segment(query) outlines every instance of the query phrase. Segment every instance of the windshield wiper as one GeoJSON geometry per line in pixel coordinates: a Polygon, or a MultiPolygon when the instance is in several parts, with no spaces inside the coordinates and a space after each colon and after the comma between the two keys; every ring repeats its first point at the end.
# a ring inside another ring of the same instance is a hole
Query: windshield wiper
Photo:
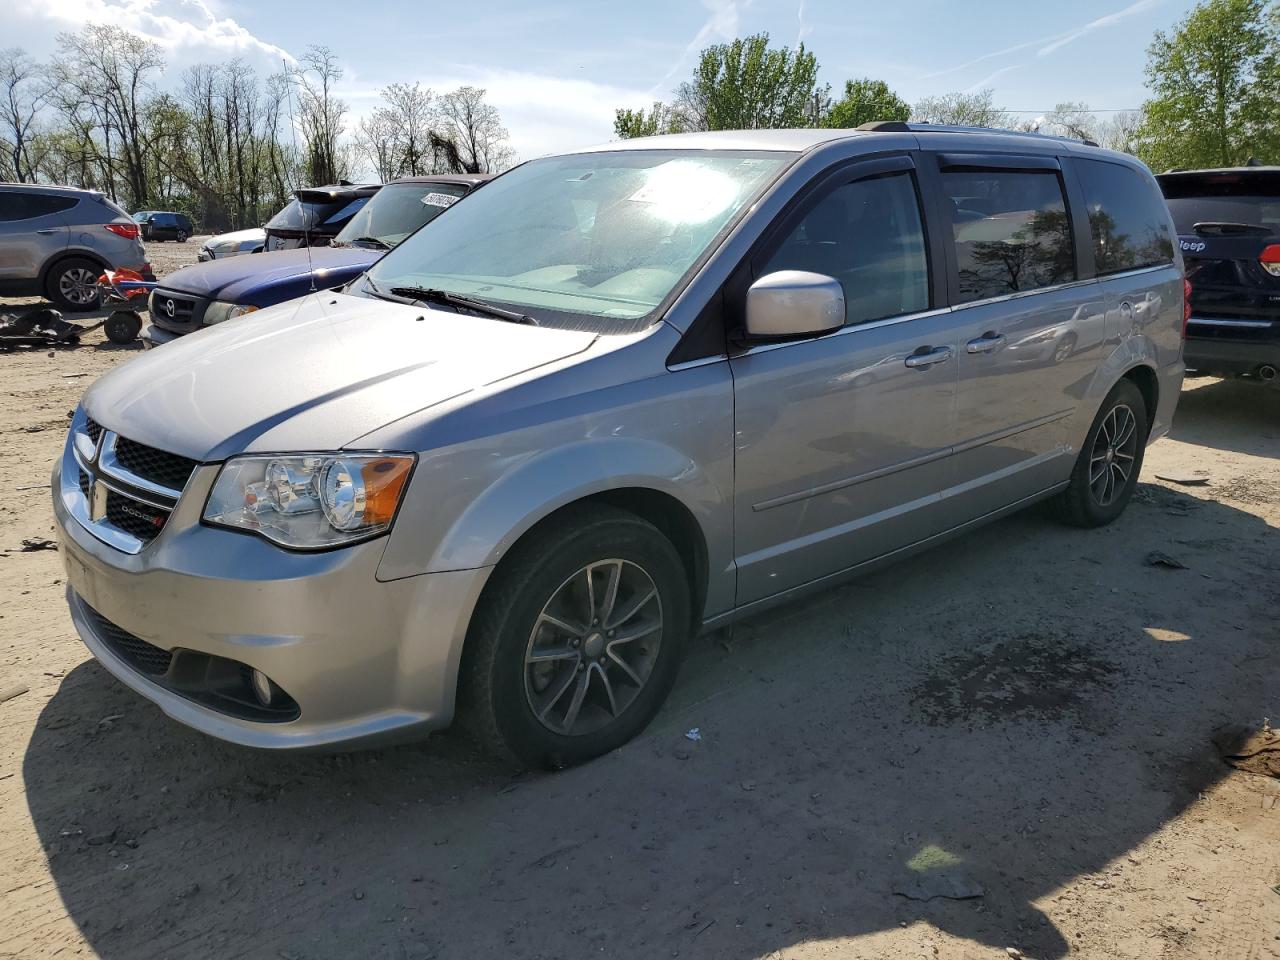
{"type": "Polygon", "coordinates": [[[370,236],[360,236],[349,242],[353,244],[358,244],[365,243],[374,245],[382,249],[388,250],[392,249],[392,246],[379,238],[370,236]]]}
{"type": "Polygon", "coordinates": [[[495,306],[483,300],[461,295],[438,289],[407,286],[391,288],[390,293],[395,296],[404,297],[418,302],[442,304],[468,310],[498,319],[521,324],[537,326],[539,322],[531,316],[495,306]]]}
{"type": "Polygon", "coordinates": [[[1264,225],[1241,222],[1199,222],[1193,225],[1193,231],[1199,235],[1214,235],[1243,234],[1270,235],[1273,231],[1264,225]]]}

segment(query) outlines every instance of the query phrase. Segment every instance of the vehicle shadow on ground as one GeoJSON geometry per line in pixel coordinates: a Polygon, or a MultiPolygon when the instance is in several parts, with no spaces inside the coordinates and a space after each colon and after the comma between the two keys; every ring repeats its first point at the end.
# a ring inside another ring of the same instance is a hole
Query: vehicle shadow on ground
{"type": "Polygon", "coordinates": [[[920,922],[993,948],[1015,945],[1032,958],[1063,958],[1070,940],[1034,904],[1122,859],[1229,771],[1211,750],[1210,734],[1218,725],[1275,716],[1280,634],[1250,631],[1280,600],[1280,577],[1237,589],[1246,572],[1280,567],[1279,533],[1252,514],[1146,484],[1124,518],[1102,531],[1067,530],[1033,510],[808,602],[789,606],[698,642],[671,702],[647,734],[613,755],[562,774],[517,774],[476,756],[451,734],[414,746],[341,756],[278,756],[231,748],[177,726],[90,661],[72,671],[43,711],[24,759],[29,809],[66,909],[98,955],[109,960],[170,956],[335,957],[755,957],[795,944],[869,933],[920,922]],[[1175,551],[1189,570],[1147,565],[1152,549],[1175,551]],[[939,891],[972,899],[916,899],[939,891]]]}
{"type": "Polygon", "coordinates": [[[1171,434],[1175,440],[1257,456],[1274,457],[1280,435],[1280,384],[1263,384],[1252,380],[1196,378],[1188,380],[1179,400],[1171,434]]]}

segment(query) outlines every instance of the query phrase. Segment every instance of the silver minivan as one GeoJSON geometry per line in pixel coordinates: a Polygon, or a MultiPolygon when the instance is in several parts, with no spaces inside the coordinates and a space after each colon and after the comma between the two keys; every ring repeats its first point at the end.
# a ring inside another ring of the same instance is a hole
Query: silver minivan
{"type": "Polygon", "coordinates": [[[1186,289],[1171,222],[1152,175],[1135,159],[1070,140],[882,122],[855,130],[724,132],[635,140],[524,163],[433,221],[342,290],[317,292],[129,361],[87,391],[52,479],[73,620],[86,645],[114,675],[182,722],[229,741],[264,748],[346,746],[419,735],[459,719],[485,745],[532,765],[566,765],[612,750],[641,731],[663,704],[691,636],[909,554],[1044,499],[1081,527],[1112,522],[1131,498],[1147,443],[1168,431],[1181,384],[1186,289]]]}

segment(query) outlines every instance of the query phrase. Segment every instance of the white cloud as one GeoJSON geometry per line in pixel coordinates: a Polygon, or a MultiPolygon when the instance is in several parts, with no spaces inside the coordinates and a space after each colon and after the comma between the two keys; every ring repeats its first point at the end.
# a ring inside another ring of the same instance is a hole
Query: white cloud
{"type": "Polygon", "coordinates": [[[1036,47],[1036,57],[1044,57],[1073,42],[1095,31],[1109,27],[1161,4],[1165,0],[1138,0],[1119,11],[1100,17],[1081,26],[1065,31],[1027,41],[979,56],[958,65],[924,75],[919,79],[928,79],[962,71],[983,62],[1036,47]]]}
{"type": "Polygon", "coordinates": [[[797,47],[813,32],[812,27],[807,24],[806,17],[806,0],[799,0],[797,15],[798,26],[796,42],[797,47]]]}
{"type": "Polygon", "coordinates": [[[206,0],[172,0],[162,3],[157,0],[17,0],[16,14],[20,18],[48,22],[57,30],[74,30],[88,23],[120,25],[161,45],[173,64],[220,61],[240,56],[265,69],[279,69],[282,59],[293,61],[293,57],[283,48],[260,39],[232,18],[218,17],[206,0]]]}
{"type": "Polygon", "coordinates": [[[691,56],[699,52],[713,40],[725,42],[738,37],[741,11],[751,0],[702,0],[702,4],[709,12],[707,18],[661,80],[650,90],[649,100],[665,95],[668,84],[685,65],[691,56]]]}
{"type": "Polygon", "coordinates": [[[1015,64],[998,69],[988,75],[982,79],[966,88],[963,92],[969,94],[976,93],[989,87],[999,78],[1011,72],[1022,68],[1026,64],[1015,64]]]}
{"type": "Polygon", "coordinates": [[[1037,56],[1047,56],[1064,46],[1093,32],[1111,26],[1139,13],[1144,12],[1158,5],[1163,0],[1140,0],[1119,11],[1096,19],[1083,26],[1060,36],[1037,51],[1037,56]]]}

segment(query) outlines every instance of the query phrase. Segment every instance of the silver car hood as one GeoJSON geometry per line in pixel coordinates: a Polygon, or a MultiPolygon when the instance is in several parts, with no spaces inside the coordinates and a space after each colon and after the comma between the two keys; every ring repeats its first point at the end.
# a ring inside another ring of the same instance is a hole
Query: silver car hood
{"type": "Polygon", "coordinates": [[[594,334],[519,325],[472,315],[324,292],[263,310],[153,349],[100,378],[83,397],[87,413],[107,428],[144,444],[209,463],[243,452],[336,449],[390,422],[473,390],[585,350],[596,339],[594,334]]]}

